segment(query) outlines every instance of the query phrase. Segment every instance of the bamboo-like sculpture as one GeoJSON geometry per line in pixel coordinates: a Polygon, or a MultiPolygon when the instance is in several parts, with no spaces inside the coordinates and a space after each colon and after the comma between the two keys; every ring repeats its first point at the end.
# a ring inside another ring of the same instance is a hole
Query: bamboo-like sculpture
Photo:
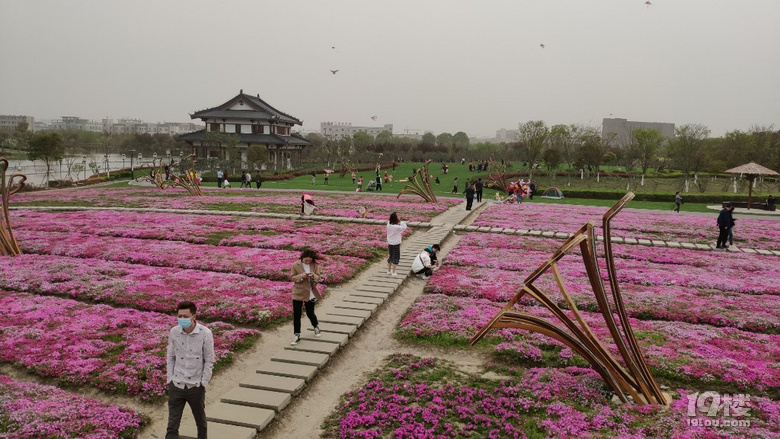
{"type": "Polygon", "coordinates": [[[541,333],[564,343],[584,358],[602,377],[621,401],[628,402],[629,398],[638,405],[651,404],[667,405],[672,402],[669,395],[663,393],[651,374],[634,336],[623,302],[618,284],[611,246],[610,221],[635,195],[629,192],[603,215],[603,223],[605,255],[610,286],[615,306],[613,310],[600,275],[596,252],[596,238],[592,221],[586,224],[563,244],[550,258],[526,278],[522,289],[483,327],[471,338],[470,343],[475,344],[493,328],[519,328],[541,333]],[[626,367],[622,366],[601,343],[579,313],[574,302],[566,290],[556,263],[574,249],[579,244],[590,283],[604,319],[626,367]],[[577,324],[552,300],[532,283],[548,270],[552,272],[558,287],[577,324]],[[514,305],[526,293],[548,309],[563,323],[568,332],[548,320],[514,309],[514,305]],[[618,328],[613,312],[617,312],[620,323],[618,328]]]}
{"type": "Polygon", "coordinates": [[[340,173],[339,174],[340,178],[342,178],[348,173],[352,172],[354,167],[352,161],[346,158],[347,157],[342,157],[340,161],[341,167],[340,173]]]}
{"type": "Polygon", "coordinates": [[[9,196],[24,188],[27,177],[23,174],[13,173],[6,182],[6,173],[10,163],[4,158],[0,158],[0,202],[2,203],[0,216],[0,255],[7,256],[13,256],[20,255],[21,251],[17,243],[10,223],[9,206],[9,196]],[[18,181],[13,181],[18,178],[18,181]]]}
{"type": "Polygon", "coordinates": [[[428,202],[437,203],[437,198],[431,185],[430,176],[428,169],[431,159],[427,160],[422,168],[416,170],[409,182],[401,191],[398,195],[397,198],[404,194],[414,194],[418,195],[428,202]],[[419,182],[417,177],[421,177],[419,182]]]}
{"type": "Polygon", "coordinates": [[[136,181],[146,181],[152,183],[160,189],[166,189],[166,181],[163,177],[165,174],[165,166],[162,158],[158,158],[153,160],[153,164],[150,170],[150,174],[147,176],[139,177],[136,181]],[[159,159],[159,165],[157,162],[159,159]]]}
{"type": "Polygon", "coordinates": [[[491,155],[489,162],[490,173],[486,179],[485,183],[485,187],[496,189],[501,191],[505,191],[507,187],[507,166],[498,161],[491,155]]]}
{"type": "Polygon", "coordinates": [[[192,161],[188,169],[184,169],[183,164],[179,162],[182,171],[179,175],[175,175],[172,181],[167,181],[166,184],[172,187],[184,187],[192,196],[203,196],[200,186],[201,179],[199,174],[195,173],[195,167],[197,162],[196,155],[192,154],[186,158],[192,161]]]}

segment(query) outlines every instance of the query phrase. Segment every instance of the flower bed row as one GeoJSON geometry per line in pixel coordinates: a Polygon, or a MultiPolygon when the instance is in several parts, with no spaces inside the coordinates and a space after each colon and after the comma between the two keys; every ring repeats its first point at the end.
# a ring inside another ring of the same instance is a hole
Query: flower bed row
{"type": "Polygon", "coordinates": [[[322,253],[357,257],[368,259],[377,256],[377,250],[385,247],[385,227],[378,225],[358,225],[353,223],[321,222],[254,217],[244,217],[225,215],[203,215],[117,211],[87,211],[53,212],[16,210],[11,213],[16,232],[30,234],[44,232],[93,234],[93,235],[175,241],[183,241],[202,244],[238,245],[251,247],[301,250],[305,248],[312,248],[322,253]]]}
{"type": "MultiPolygon", "coordinates": [[[[183,242],[111,237],[72,233],[68,234],[40,232],[30,233],[23,232],[16,234],[21,250],[26,253],[34,253],[132,263],[163,267],[175,267],[189,269],[230,273],[237,273],[273,280],[288,281],[292,264],[299,258],[301,252],[292,250],[264,249],[202,245],[183,242]]],[[[328,255],[323,262],[323,283],[330,284],[340,283],[349,279],[366,263],[364,259],[348,256],[328,255]]]]}
{"type": "MultiPolygon", "coordinates": [[[[504,438],[548,437],[567,438],[616,437],[626,439],[653,437],[720,438],[740,437],[761,438],[780,435],[780,403],[763,398],[752,397],[748,409],[750,427],[693,428],[689,425],[688,402],[684,392],[667,410],[658,406],[612,405],[605,393],[602,379],[592,370],[574,367],[560,369],[536,368],[516,371],[511,379],[499,381],[485,379],[462,371],[440,360],[395,353],[362,387],[343,396],[342,401],[324,425],[323,438],[369,438],[392,437],[434,438],[457,437],[504,438]]],[[[697,420],[709,419],[699,413],[697,420]]]]}
{"type": "MultiPolygon", "coordinates": [[[[718,328],[708,325],[635,319],[631,318],[630,322],[648,363],[656,374],[675,380],[706,382],[718,381],[739,387],[777,393],[780,389],[780,335],[750,333],[733,328],[718,328]]],[[[425,294],[415,302],[399,325],[400,333],[407,337],[433,339],[440,337],[447,337],[463,343],[494,316],[504,304],[467,297],[452,297],[439,294],[425,294]]],[[[505,341],[497,346],[497,350],[528,361],[560,366],[570,364],[573,355],[572,351],[550,337],[521,330],[502,330],[491,333],[494,342],[505,341]]],[[[581,310],[584,319],[615,356],[619,356],[616,347],[608,342],[611,338],[601,315],[581,310]]],[[[547,310],[539,306],[519,306],[522,311],[557,322],[547,310]]]]}
{"type": "MultiPolygon", "coordinates": [[[[614,246],[617,271],[623,297],[630,315],[643,318],[686,321],[692,323],[702,322],[720,326],[732,326],[760,332],[780,332],[780,279],[775,275],[780,259],[774,256],[750,255],[729,255],[691,250],[648,247],[625,245],[614,246]],[[701,254],[711,255],[708,261],[701,254]]],[[[447,255],[447,263],[429,282],[425,290],[431,292],[488,299],[501,302],[509,300],[521,286],[526,276],[550,256],[561,241],[535,238],[507,239],[501,235],[489,234],[469,234],[461,239],[460,244],[447,255]]],[[[576,253],[564,257],[559,263],[559,268],[564,277],[567,288],[580,309],[598,310],[598,306],[592,293],[580,256],[576,253]]],[[[535,283],[547,292],[557,292],[557,287],[551,276],[545,276],[535,283]]],[[[602,259],[602,275],[607,276],[602,259]]],[[[562,303],[562,297],[552,294],[562,303]]]]}
{"type": "MultiPolygon", "coordinates": [[[[249,211],[296,214],[300,213],[300,192],[288,191],[261,191],[255,192],[206,190],[203,197],[187,197],[185,190],[176,188],[161,190],[154,188],[93,188],[69,192],[67,202],[62,202],[60,193],[56,191],[45,191],[17,194],[14,199],[14,205],[62,205],[104,207],[108,206],[183,209],[249,211]]],[[[408,196],[398,200],[394,195],[356,194],[348,196],[327,192],[307,192],[311,193],[318,208],[317,215],[353,217],[363,216],[357,213],[358,207],[365,207],[369,210],[365,217],[386,220],[392,212],[397,212],[402,219],[412,221],[427,221],[462,201],[458,199],[441,198],[437,204],[426,203],[422,198],[408,196]]]]}
{"type": "MultiPolygon", "coordinates": [[[[104,305],[90,305],[72,300],[19,293],[0,290],[0,307],[3,311],[3,317],[0,321],[0,361],[18,365],[40,376],[56,378],[60,384],[78,386],[87,384],[112,392],[131,395],[139,395],[141,399],[155,399],[165,395],[167,335],[176,322],[175,317],[159,313],[117,308],[104,305]]],[[[228,323],[212,322],[207,325],[214,333],[216,367],[230,360],[233,353],[252,343],[259,334],[256,330],[238,329],[228,323]]],[[[172,315],[174,306],[173,302],[169,308],[172,315]]]]}
{"type": "Polygon", "coordinates": [[[90,439],[110,439],[133,438],[145,422],[143,417],[130,408],[109,404],[92,399],[74,395],[52,386],[33,383],[16,381],[6,376],[0,375],[0,437],[20,439],[55,438],[90,439]]]}
{"type": "MultiPolygon", "coordinates": [[[[716,224],[717,212],[710,214],[678,214],[673,212],[624,209],[611,224],[612,235],[617,237],[711,244],[715,243],[718,233],[716,224]]],[[[588,221],[594,221],[600,235],[602,217],[607,208],[597,207],[549,204],[524,203],[520,205],[493,205],[481,213],[478,219],[472,225],[495,227],[573,233],[588,221]]],[[[737,220],[734,230],[735,244],[743,247],[773,250],[780,250],[780,228],[775,220],[750,218],[736,215],[737,220]]]]}
{"type": "Polygon", "coordinates": [[[271,281],[233,274],[164,267],[155,267],[95,259],[85,259],[46,255],[25,254],[12,258],[0,258],[0,288],[10,290],[60,296],[166,313],[170,312],[177,302],[183,300],[194,300],[199,306],[199,313],[202,318],[214,320],[225,320],[242,323],[265,324],[290,317],[292,306],[290,296],[291,283],[271,281]]]}

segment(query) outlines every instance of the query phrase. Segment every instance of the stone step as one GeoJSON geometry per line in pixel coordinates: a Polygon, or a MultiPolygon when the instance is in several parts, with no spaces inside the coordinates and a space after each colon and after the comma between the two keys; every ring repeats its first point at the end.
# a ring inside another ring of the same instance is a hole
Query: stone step
{"type": "MultiPolygon", "coordinates": [[[[209,436],[214,438],[235,439],[255,439],[258,431],[254,428],[243,427],[215,422],[208,422],[207,427],[209,436]]],[[[186,424],[183,418],[179,432],[180,439],[197,439],[197,429],[194,420],[190,419],[186,424]]],[[[210,409],[210,406],[206,408],[207,417],[210,409]]],[[[161,437],[165,436],[164,432],[161,437]]]]}
{"type": "Polygon", "coordinates": [[[394,287],[385,287],[370,285],[364,285],[366,284],[355,287],[355,292],[366,292],[382,294],[388,295],[393,293],[397,289],[394,287]]]}
{"type": "Polygon", "coordinates": [[[297,378],[303,379],[304,381],[309,382],[318,371],[318,367],[310,365],[296,364],[272,361],[268,361],[259,367],[256,371],[258,373],[266,374],[284,377],[297,378]]]}
{"type": "Polygon", "coordinates": [[[300,393],[306,383],[305,379],[298,378],[286,377],[260,373],[255,373],[247,376],[239,382],[239,387],[245,387],[264,390],[289,393],[294,396],[300,393]]]}
{"type": "Polygon", "coordinates": [[[383,274],[370,277],[364,284],[376,284],[382,286],[397,287],[403,281],[400,279],[383,273],[383,274]]]}
{"type": "Polygon", "coordinates": [[[338,308],[334,308],[333,310],[325,313],[325,314],[334,315],[346,316],[363,318],[364,320],[369,318],[372,314],[372,311],[338,308]]]}
{"type": "Polygon", "coordinates": [[[368,304],[352,302],[343,302],[333,306],[338,309],[344,309],[363,310],[368,311],[372,313],[377,309],[377,304],[368,304]]]}
{"type": "Polygon", "coordinates": [[[385,300],[388,298],[390,293],[386,292],[364,291],[358,288],[349,295],[356,296],[360,296],[378,298],[385,300]]]}
{"type": "Polygon", "coordinates": [[[313,330],[314,329],[310,329],[300,335],[302,340],[316,341],[330,343],[335,343],[341,346],[345,346],[349,339],[349,335],[342,333],[324,331],[321,331],[321,337],[315,337],[313,330]]]}
{"type": "Polygon", "coordinates": [[[271,357],[272,361],[278,362],[316,366],[317,368],[321,368],[326,364],[329,359],[329,355],[324,354],[307,352],[283,350],[283,351],[276,354],[271,357]]]}
{"type": "Polygon", "coordinates": [[[321,342],[317,339],[316,341],[304,340],[302,339],[296,346],[285,346],[286,351],[287,350],[305,352],[318,353],[325,354],[329,356],[333,355],[340,347],[338,343],[321,342]]]}
{"type": "Polygon", "coordinates": [[[208,426],[209,434],[214,437],[220,437],[211,432],[211,422],[220,423],[250,428],[260,431],[266,427],[273,419],[275,415],[274,410],[263,408],[231,404],[221,403],[209,405],[206,410],[206,418],[209,422],[208,426]]]}
{"type": "Polygon", "coordinates": [[[365,319],[353,317],[341,316],[333,316],[327,314],[317,319],[324,323],[350,324],[354,325],[358,327],[363,323],[365,319]]]}
{"type": "MultiPolygon", "coordinates": [[[[324,324],[320,324],[320,328],[323,333],[332,332],[346,335],[350,337],[354,335],[357,330],[357,326],[352,324],[345,324],[329,323],[324,324]]],[[[310,331],[314,331],[311,328],[310,331]]]]}
{"type": "Polygon", "coordinates": [[[384,303],[385,299],[376,297],[360,296],[350,295],[343,299],[344,302],[354,303],[369,304],[378,306],[384,303]]]}
{"type": "Polygon", "coordinates": [[[292,397],[289,393],[277,392],[241,387],[236,387],[227,392],[220,400],[224,403],[269,409],[278,413],[291,402],[292,397]]]}

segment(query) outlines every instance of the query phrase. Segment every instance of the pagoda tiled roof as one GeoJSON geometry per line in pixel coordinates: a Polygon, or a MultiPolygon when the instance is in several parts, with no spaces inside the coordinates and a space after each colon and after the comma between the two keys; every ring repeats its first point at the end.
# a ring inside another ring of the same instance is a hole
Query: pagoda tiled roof
{"type": "Polygon", "coordinates": [[[251,120],[265,121],[271,123],[286,123],[302,125],[300,120],[290,115],[280,111],[264,101],[259,96],[252,96],[244,94],[242,90],[238,95],[219,106],[203,110],[198,111],[190,115],[192,119],[224,119],[233,118],[251,120]],[[229,110],[235,104],[241,101],[247,106],[247,110],[229,110]]]}

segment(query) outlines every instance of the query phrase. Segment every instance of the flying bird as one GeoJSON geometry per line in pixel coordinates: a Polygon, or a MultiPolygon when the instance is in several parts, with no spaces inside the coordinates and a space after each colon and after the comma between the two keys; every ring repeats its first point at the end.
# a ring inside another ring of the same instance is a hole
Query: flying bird
{"type": "Polygon", "coordinates": [[[332,46],[332,49],[335,49],[335,46],[332,46]]]}
{"type": "Polygon", "coordinates": [[[378,116],[374,115],[369,118],[374,121],[378,118],[376,117],[378,116]]]}
{"type": "Polygon", "coordinates": [[[335,75],[339,70],[338,69],[336,70],[330,70],[331,73],[335,75]]]}
{"type": "Polygon", "coordinates": [[[540,46],[543,50],[545,47],[545,45],[544,44],[540,44],[540,46]]]}
{"type": "Polygon", "coordinates": [[[650,4],[651,5],[652,5],[651,1],[649,0],[645,1],[644,4],[646,4],[649,9],[650,4]]]}

